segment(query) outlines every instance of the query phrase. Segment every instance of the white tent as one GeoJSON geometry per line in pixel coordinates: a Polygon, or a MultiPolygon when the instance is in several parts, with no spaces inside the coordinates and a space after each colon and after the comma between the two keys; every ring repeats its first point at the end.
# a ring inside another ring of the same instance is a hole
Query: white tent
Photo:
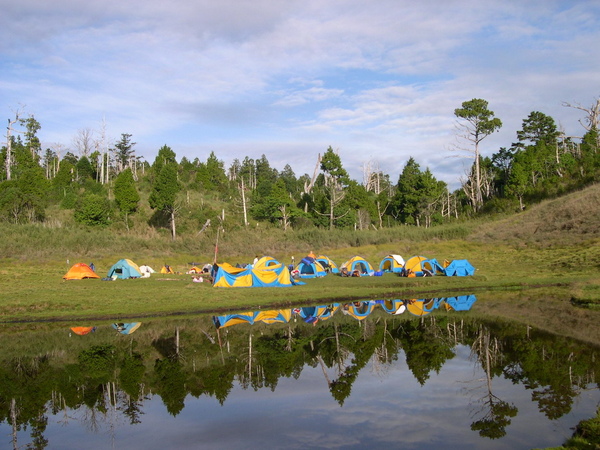
{"type": "Polygon", "coordinates": [[[144,265],[139,266],[143,278],[148,278],[153,273],[155,273],[155,270],[150,267],[151,266],[145,265],[144,265]]]}

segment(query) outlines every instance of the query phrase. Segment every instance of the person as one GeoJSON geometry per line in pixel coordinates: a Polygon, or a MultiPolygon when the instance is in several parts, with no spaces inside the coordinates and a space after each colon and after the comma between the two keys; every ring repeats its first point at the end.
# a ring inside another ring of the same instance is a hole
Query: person
{"type": "Polygon", "coordinates": [[[340,276],[344,277],[348,277],[349,276],[348,269],[345,267],[344,267],[341,269],[340,276]]]}
{"type": "Polygon", "coordinates": [[[89,266],[91,269],[91,270],[95,272],[95,266],[93,262],[91,262],[89,266]]]}
{"type": "Polygon", "coordinates": [[[256,255],[253,261],[253,265],[254,267],[257,263],[259,259],[258,256],[259,255],[256,255]]]}

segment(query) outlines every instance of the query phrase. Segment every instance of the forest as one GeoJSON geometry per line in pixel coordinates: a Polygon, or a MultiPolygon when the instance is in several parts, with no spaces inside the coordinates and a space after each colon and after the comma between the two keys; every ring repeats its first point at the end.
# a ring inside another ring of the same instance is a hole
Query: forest
{"type": "Polygon", "coordinates": [[[489,109],[487,100],[473,98],[454,111],[460,148],[471,156],[471,171],[461,178],[461,187],[453,192],[427,168],[422,168],[415,157],[408,157],[399,176],[366,167],[361,182],[351,179],[338,153],[331,146],[320,153],[314,173],[297,176],[288,164],[280,171],[271,166],[266,155],[256,160],[246,157],[237,159],[227,168],[213,151],[205,160],[180,156],[168,145],[162,146],[152,164],[137,155],[132,134],[123,133],[117,142],[107,142],[104,131],[78,130],[70,147],[60,144],[43,150],[40,137],[44,125],[21,110],[8,119],[6,141],[0,152],[0,221],[13,224],[38,223],[59,227],[76,223],[86,227],[109,227],[115,231],[144,233],[150,227],[175,239],[178,233],[200,232],[211,225],[230,230],[261,225],[289,229],[378,229],[406,225],[428,227],[488,214],[517,212],[534,203],[579,189],[594,182],[600,170],[599,133],[600,99],[595,99],[591,107],[563,104],[581,111],[582,137],[567,136],[560,129],[553,118],[539,111],[533,111],[523,120],[514,142],[498,149],[489,157],[481,155],[481,142],[502,127],[502,121],[489,109]]]}

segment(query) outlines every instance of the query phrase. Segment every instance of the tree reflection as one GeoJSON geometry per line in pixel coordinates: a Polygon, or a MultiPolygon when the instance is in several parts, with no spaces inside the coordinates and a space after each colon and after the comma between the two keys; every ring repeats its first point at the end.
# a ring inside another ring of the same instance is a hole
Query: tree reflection
{"type": "MultiPolygon", "coordinates": [[[[247,321],[231,326],[216,328],[211,318],[179,322],[147,324],[133,335],[102,334],[101,326],[95,333],[69,341],[54,339],[50,345],[43,339],[30,343],[31,353],[24,352],[18,357],[5,357],[6,348],[0,352],[0,420],[12,426],[14,447],[21,447],[16,438],[24,429],[30,432],[30,447],[43,448],[49,445],[44,436],[50,414],[59,416],[60,425],[67,425],[78,410],[88,429],[99,430],[106,425],[112,430],[119,416],[131,425],[143,421],[145,399],[152,395],[159,396],[169,414],[176,416],[184,409],[186,395],[213,397],[220,405],[226,402],[234,387],[277,390],[281,377],[298,378],[307,367],[322,369],[327,391],[340,407],[344,407],[357,379],[368,367],[381,376],[386,376],[386,368],[403,355],[414,379],[423,387],[453,357],[458,345],[468,346],[486,376],[477,394],[480,407],[473,418],[470,428],[486,438],[497,439],[502,437],[518,412],[516,407],[498,397],[493,388],[493,378],[502,376],[527,388],[541,412],[553,421],[570,411],[575,397],[587,384],[597,382],[596,374],[600,373],[595,350],[586,344],[527,329],[519,324],[476,320],[464,315],[458,322],[446,311],[421,317],[392,315],[375,309],[374,303],[354,305],[356,314],[332,314],[338,306],[311,308],[312,315],[286,322],[252,324],[247,321]],[[367,317],[358,315],[361,311],[370,313],[367,317]]],[[[389,311],[398,311],[397,305],[389,305],[389,311]]]]}
{"type": "Polygon", "coordinates": [[[472,353],[480,363],[485,374],[486,378],[486,392],[480,401],[482,405],[482,410],[478,413],[483,416],[471,424],[472,431],[478,431],[481,436],[496,439],[503,437],[506,433],[506,428],[511,422],[510,417],[515,417],[519,410],[513,405],[507,403],[492,393],[492,383],[493,371],[499,368],[502,359],[501,346],[500,342],[496,337],[492,338],[489,329],[481,326],[472,347],[472,353]]]}

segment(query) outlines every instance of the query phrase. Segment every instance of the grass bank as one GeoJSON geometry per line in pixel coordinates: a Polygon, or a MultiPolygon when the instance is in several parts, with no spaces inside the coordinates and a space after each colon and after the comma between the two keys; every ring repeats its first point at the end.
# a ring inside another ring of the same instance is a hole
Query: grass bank
{"type": "Polygon", "coordinates": [[[310,251],[326,255],[339,264],[358,254],[376,266],[387,254],[398,254],[406,258],[419,254],[437,260],[467,259],[478,269],[474,277],[401,278],[390,274],[382,277],[346,278],[331,276],[306,282],[304,286],[277,289],[269,288],[235,289],[212,288],[209,284],[192,283],[189,275],[162,276],[158,273],[148,279],[107,282],[99,280],[63,281],[62,277],[75,262],[94,262],[99,276],[105,276],[115,261],[125,258],[160,269],[165,262],[181,273],[187,272],[189,262],[210,263],[215,258],[216,230],[210,229],[172,241],[164,231],[147,227],[126,232],[112,229],[93,229],[70,225],[20,225],[0,224],[0,321],[78,319],[102,317],[138,317],[231,309],[285,306],[302,303],[381,298],[417,298],[443,296],[453,292],[473,293],[488,290],[521,290],[541,286],[565,286],[573,300],[592,308],[600,299],[600,217],[600,187],[596,185],[560,199],[548,201],[519,214],[446,225],[428,229],[408,226],[368,231],[307,229],[287,231],[262,226],[219,231],[218,262],[249,263],[257,256],[269,255],[288,265],[294,256],[296,263],[310,251]]]}

